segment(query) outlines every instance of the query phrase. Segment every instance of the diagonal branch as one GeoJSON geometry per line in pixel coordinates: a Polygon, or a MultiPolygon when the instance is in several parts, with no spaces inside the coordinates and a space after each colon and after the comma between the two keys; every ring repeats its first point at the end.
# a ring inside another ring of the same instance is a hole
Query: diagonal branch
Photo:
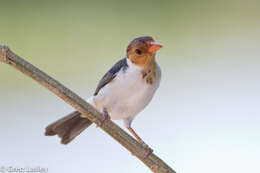
{"type": "MultiPolygon", "coordinates": [[[[7,46],[0,45],[0,61],[8,64],[30,77],[35,80],[43,86],[51,91],[77,110],[86,117],[94,123],[100,126],[102,121],[102,116],[100,112],[99,112],[84,100],[80,97],[64,86],[56,80],[46,74],[39,69],[23,59],[10,50],[7,46]]],[[[106,121],[100,128],[106,132],[116,140],[146,165],[155,173],[175,173],[175,171],[170,168],[166,163],[154,154],[149,155],[147,158],[143,158],[147,153],[146,148],[139,143],[132,137],[123,130],[121,128],[111,121],[106,121]]]]}

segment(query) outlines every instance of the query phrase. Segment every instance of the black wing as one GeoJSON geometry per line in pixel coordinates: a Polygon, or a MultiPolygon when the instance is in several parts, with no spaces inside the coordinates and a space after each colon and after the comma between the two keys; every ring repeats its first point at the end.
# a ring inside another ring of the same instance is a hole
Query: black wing
{"type": "Polygon", "coordinates": [[[103,76],[103,77],[99,82],[94,94],[94,96],[96,96],[100,90],[102,88],[116,77],[116,75],[120,70],[121,69],[123,68],[124,71],[128,66],[127,64],[127,60],[128,59],[124,58],[120,60],[103,76]]]}

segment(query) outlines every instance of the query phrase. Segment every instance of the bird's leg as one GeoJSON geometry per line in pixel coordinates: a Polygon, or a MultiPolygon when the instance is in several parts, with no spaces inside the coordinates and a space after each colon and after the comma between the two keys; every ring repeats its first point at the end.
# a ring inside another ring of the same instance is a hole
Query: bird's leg
{"type": "Polygon", "coordinates": [[[103,126],[104,122],[111,119],[110,118],[110,117],[108,113],[106,108],[104,108],[103,111],[103,118],[101,122],[101,126],[103,126]]]}
{"type": "Polygon", "coordinates": [[[134,130],[135,129],[130,128],[132,127],[130,126],[126,128],[131,132],[131,135],[132,133],[139,142],[140,143],[148,150],[148,152],[145,156],[146,159],[153,151],[150,147],[146,144],[145,143],[134,130]]]}

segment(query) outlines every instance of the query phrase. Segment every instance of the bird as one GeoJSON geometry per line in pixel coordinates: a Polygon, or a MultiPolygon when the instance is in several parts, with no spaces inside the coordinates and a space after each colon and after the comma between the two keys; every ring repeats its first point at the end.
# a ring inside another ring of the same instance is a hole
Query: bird
{"type": "MultiPolygon", "coordinates": [[[[153,97],[160,84],[161,76],[161,71],[160,67],[156,61],[156,52],[164,46],[156,41],[150,36],[142,36],[133,39],[127,47],[126,52],[126,56],[116,62],[102,78],[99,82],[94,93],[87,101],[89,103],[95,108],[102,113],[103,117],[102,124],[108,119],[117,120],[123,120],[124,125],[135,138],[148,149],[150,153],[153,151],[139,136],[131,126],[132,122],[138,113],[139,113],[146,107],[153,97]]],[[[85,117],[79,111],[75,111],[58,120],[46,127],[45,136],[51,136],[58,135],[61,139],[61,144],[68,144],[83,131],[93,123],[85,117]]]]}

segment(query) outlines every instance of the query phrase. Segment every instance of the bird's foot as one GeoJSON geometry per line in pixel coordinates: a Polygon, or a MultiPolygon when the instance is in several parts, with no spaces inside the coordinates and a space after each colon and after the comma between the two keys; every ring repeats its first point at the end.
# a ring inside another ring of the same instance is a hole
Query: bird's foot
{"type": "Polygon", "coordinates": [[[110,120],[111,119],[106,109],[104,109],[103,112],[103,118],[100,125],[102,127],[104,125],[105,121],[110,120]]]}
{"type": "Polygon", "coordinates": [[[151,153],[152,155],[153,150],[154,149],[152,149],[146,144],[144,142],[137,134],[130,126],[130,124],[127,128],[135,137],[139,142],[141,144],[146,148],[148,152],[147,153],[144,158],[145,160],[151,153]]]}
{"type": "Polygon", "coordinates": [[[101,124],[100,126],[102,127],[103,126],[105,121],[110,120],[110,116],[107,114],[106,113],[101,122],[101,124]]]}
{"type": "Polygon", "coordinates": [[[153,153],[153,149],[148,146],[147,144],[143,143],[143,145],[147,150],[148,151],[145,156],[144,159],[148,158],[150,154],[151,155],[153,153]]]}

